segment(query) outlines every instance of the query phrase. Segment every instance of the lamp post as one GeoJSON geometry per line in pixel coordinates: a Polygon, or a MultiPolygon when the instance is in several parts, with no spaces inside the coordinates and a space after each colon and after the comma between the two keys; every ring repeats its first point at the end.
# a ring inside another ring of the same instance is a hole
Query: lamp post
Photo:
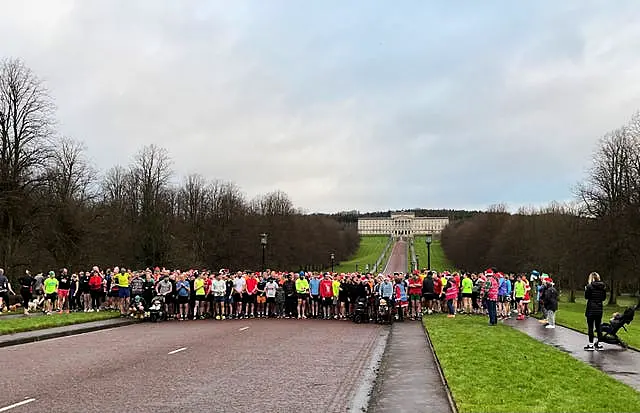
{"type": "Polygon", "coordinates": [[[420,265],[419,256],[420,255],[416,254],[416,258],[417,268],[415,269],[420,270],[420,265]]]}
{"type": "Polygon", "coordinates": [[[334,253],[332,253],[330,254],[331,266],[331,271],[333,274],[334,270],[334,267],[335,257],[334,253]]]}
{"type": "Polygon", "coordinates": [[[358,268],[359,264],[357,262],[355,265],[355,272],[357,273],[358,272],[358,268]]]}
{"type": "Polygon", "coordinates": [[[432,234],[427,234],[425,240],[427,247],[428,256],[427,259],[428,259],[427,266],[428,271],[432,270],[431,269],[431,253],[430,248],[432,241],[432,234]]]}
{"type": "Polygon", "coordinates": [[[266,269],[265,264],[265,253],[267,244],[267,240],[268,234],[264,233],[263,233],[259,235],[261,237],[260,241],[262,249],[262,274],[264,274],[266,269]]]}

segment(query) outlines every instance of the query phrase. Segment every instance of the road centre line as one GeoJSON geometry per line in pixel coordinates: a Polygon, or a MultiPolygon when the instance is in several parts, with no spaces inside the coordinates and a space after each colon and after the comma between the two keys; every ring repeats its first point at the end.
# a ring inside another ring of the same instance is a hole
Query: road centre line
{"type": "Polygon", "coordinates": [[[187,347],[182,347],[184,348],[180,348],[172,351],[167,354],[169,355],[175,354],[182,351],[183,351],[187,349],[187,347]]]}
{"type": "Polygon", "coordinates": [[[239,329],[239,331],[243,331],[248,329],[251,327],[245,326],[247,327],[243,327],[239,329]]]}
{"type": "Polygon", "coordinates": [[[28,398],[20,402],[7,406],[0,408],[0,412],[4,412],[14,408],[17,407],[30,403],[36,400],[35,398],[28,398]]]}

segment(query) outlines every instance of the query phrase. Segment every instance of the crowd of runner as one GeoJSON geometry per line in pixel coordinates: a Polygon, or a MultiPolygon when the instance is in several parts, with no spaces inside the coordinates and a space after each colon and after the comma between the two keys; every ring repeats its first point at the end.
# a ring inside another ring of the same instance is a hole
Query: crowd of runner
{"type": "MultiPolygon", "coordinates": [[[[247,271],[231,273],[228,269],[215,272],[192,270],[183,272],[157,268],[138,271],[117,267],[103,271],[95,267],[89,271],[70,274],[67,269],[33,276],[27,271],[19,280],[24,314],[35,311],[67,313],[77,311],[91,312],[105,310],[119,310],[122,316],[139,315],[147,308],[155,296],[163,296],[168,316],[179,320],[205,318],[220,320],[246,318],[298,318],[349,319],[354,314],[358,300],[363,299],[368,305],[369,318],[375,320],[377,304],[382,297],[392,303],[395,318],[399,320],[418,320],[425,314],[445,313],[452,319],[458,314],[480,314],[489,316],[490,325],[495,325],[499,319],[511,318],[524,319],[530,312],[544,310],[549,329],[555,327],[554,314],[557,309],[557,293],[549,276],[535,271],[530,274],[530,280],[540,280],[535,291],[539,308],[530,308],[532,289],[527,275],[503,274],[492,268],[481,273],[415,271],[411,274],[395,273],[390,275],[350,273],[280,272],[268,270],[264,273],[247,271]]],[[[6,303],[8,294],[15,292],[0,269],[0,309],[6,303]]]]}

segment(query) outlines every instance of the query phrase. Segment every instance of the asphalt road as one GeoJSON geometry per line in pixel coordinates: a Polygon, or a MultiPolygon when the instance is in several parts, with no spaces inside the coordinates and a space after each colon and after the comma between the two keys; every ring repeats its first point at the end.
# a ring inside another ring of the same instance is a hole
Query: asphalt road
{"type": "Polygon", "coordinates": [[[381,342],[387,330],[377,325],[359,325],[343,321],[297,320],[251,320],[217,321],[206,320],[135,325],[0,349],[0,410],[20,402],[26,403],[5,411],[16,412],[48,411],[65,412],[166,412],[205,411],[228,412],[343,412],[356,393],[372,352],[381,342]]]}
{"type": "Polygon", "coordinates": [[[407,243],[406,241],[397,241],[394,245],[391,254],[384,271],[384,275],[392,274],[395,272],[406,273],[408,268],[408,264],[407,262],[408,258],[407,243]]]}

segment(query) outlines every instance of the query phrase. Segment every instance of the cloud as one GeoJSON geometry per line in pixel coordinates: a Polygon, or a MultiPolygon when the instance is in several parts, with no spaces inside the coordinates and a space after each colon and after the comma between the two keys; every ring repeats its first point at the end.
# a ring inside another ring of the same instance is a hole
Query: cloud
{"type": "Polygon", "coordinates": [[[141,146],[153,143],[168,148],[178,177],[197,171],[210,179],[234,180],[249,196],[277,189],[286,190],[296,205],[309,211],[372,210],[416,207],[475,208],[499,202],[521,206],[571,198],[572,186],[581,178],[598,137],[624,122],[640,106],[639,7],[636,2],[607,3],[497,2],[487,5],[469,1],[456,4],[412,2],[391,6],[385,2],[295,2],[47,1],[5,2],[0,20],[0,56],[22,57],[46,83],[57,103],[60,133],[85,141],[90,155],[103,170],[117,163],[126,165],[141,146]]]}

